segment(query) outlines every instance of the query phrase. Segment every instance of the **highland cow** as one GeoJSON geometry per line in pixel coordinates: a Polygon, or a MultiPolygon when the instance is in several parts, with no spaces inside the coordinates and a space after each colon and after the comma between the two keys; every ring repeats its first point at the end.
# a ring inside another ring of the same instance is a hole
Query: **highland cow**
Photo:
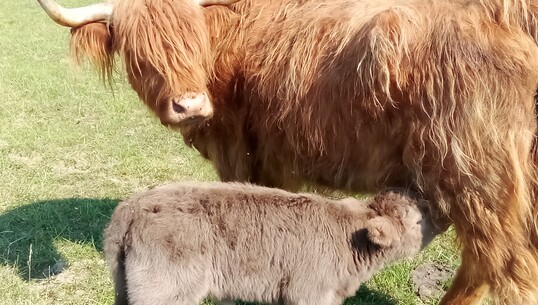
{"type": "Polygon", "coordinates": [[[180,130],[186,142],[211,161],[222,181],[242,181],[294,190],[307,183],[356,192],[376,192],[386,187],[408,187],[420,191],[431,204],[441,227],[453,223],[462,246],[462,264],[449,291],[442,300],[442,305],[468,305],[478,303],[489,291],[503,304],[538,305],[538,252],[536,141],[537,128],[534,96],[538,83],[538,0],[245,0],[232,4],[235,0],[117,0],[110,4],[66,12],[50,0],[39,0],[57,22],[72,27],[71,46],[77,59],[87,54],[107,77],[111,75],[116,53],[122,59],[131,87],[164,124],[180,130]]]}
{"type": "Polygon", "coordinates": [[[436,233],[424,201],[414,194],[403,190],[389,190],[367,200],[348,198],[336,201],[309,194],[295,194],[280,190],[236,183],[214,183],[198,184],[183,183],[165,185],[136,195],[124,201],[117,207],[105,232],[104,252],[115,282],[116,304],[159,305],[172,304],[197,305],[206,297],[221,301],[243,300],[285,305],[340,305],[347,296],[353,295],[361,283],[386,264],[414,256],[433,239],[436,233]]]}

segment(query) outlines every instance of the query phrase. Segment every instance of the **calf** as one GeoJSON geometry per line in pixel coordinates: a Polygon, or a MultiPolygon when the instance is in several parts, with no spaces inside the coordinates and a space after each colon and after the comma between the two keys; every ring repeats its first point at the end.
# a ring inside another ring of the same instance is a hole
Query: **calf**
{"type": "Polygon", "coordinates": [[[352,199],[332,200],[309,194],[295,194],[281,190],[236,183],[182,183],[162,186],[140,193],[120,203],[105,230],[104,252],[115,282],[116,304],[175,304],[196,305],[206,297],[223,302],[229,302],[237,299],[285,305],[336,305],[355,292],[361,283],[386,264],[415,255],[437,235],[423,200],[404,190],[386,191],[366,200],[352,199]]]}

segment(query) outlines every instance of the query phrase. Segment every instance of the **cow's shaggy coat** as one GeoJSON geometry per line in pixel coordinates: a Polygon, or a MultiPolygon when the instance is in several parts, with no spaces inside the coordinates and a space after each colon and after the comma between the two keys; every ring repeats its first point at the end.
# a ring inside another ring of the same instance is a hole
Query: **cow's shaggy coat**
{"type": "Polygon", "coordinates": [[[117,207],[105,232],[104,252],[115,282],[116,304],[197,305],[207,296],[219,301],[241,300],[288,305],[341,305],[345,297],[353,295],[361,283],[386,264],[415,255],[434,238],[435,232],[425,201],[413,194],[402,190],[391,190],[362,201],[351,198],[336,201],[309,194],[294,194],[280,190],[233,183],[193,184],[183,183],[162,186],[136,195],[124,201],[117,207]]]}
{"type": "Polygon", "coordinates": [[[537,129],[534,98],[538,77],[538,0],[245,0],[228,7],[215,6],[203,8],[188,0],[116,0],[110,25],[92,24],[73,29],[72,46],[77,55],[87,54],[96,61],[105,75],[111,71],[116,52],[123,60],[131,85],[145,103],[162,119],[169,115],[170,96],[191,92],[209,93],[215,113],[202,123],[178,126],[186,141],[212,162],[222,180],[236,180],[294,189],[307,182],[353,191],[375,191],[387,186],[409,186],[420,190],[432,203],[438,214],[454,225],[462,247],[462,265],[442,304],[475,304],[489,291],[503,304],[538,305],[538,230],[537,226],[535,136],[537,129]]]}

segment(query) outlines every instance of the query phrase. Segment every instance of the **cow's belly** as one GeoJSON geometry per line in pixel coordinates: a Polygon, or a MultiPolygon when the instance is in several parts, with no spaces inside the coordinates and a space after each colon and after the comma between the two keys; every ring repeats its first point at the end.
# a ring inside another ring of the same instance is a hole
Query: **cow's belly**
{"type": "Polygon", "coordinates": [[[357,192],[374,192],[385,187],[400,187],[413,186],[414,182],[411,174],[404,163],[404,153],[409,133],[397,123],[395,127],[380,119],[378,125],[369,125],[363,128],[360,123],[354,125],[348,120],[339,120],[340,126],[336,125],[322,129],[328,132],[315,139],[319,142],[308,141],[308,136],[304,134],[305,127],[298,124],[284,124],[289,126],[282,132],[269,126],[262,133],[258,147],[263,160],[262,180],[256,182],[279,186],[286,188],[287,184],[294,185],[298,180],[343,190],[357,192]],[[339,130],[335,134],[332,130],[339,130]],[[280,176],[273,174],[280,172],[280,176]]]}
{"type": "Polygon", "coordinates": [[[393,140],[380,138],[370,141],[366,138],[359,143],[355,143],[346,153],[337,150],[330,150],[326,153],[311,159],[303,159],[300,165],[302,175],[305,180],[318,184],[339,189],[357,192],[374,192],[385,187],[404,187],[413,185],[413,180],[410,173],[403,163],[402,149],[393,140]]]}

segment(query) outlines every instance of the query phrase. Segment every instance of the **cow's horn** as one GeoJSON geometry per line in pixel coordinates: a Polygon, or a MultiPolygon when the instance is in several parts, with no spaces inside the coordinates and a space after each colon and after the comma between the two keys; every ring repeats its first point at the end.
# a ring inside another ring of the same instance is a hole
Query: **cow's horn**
{"type": "Polygon", "coordinates": [[[75,27],[94,22],[101,22],[109,20],[110,16],[112,15],[113,7],[111,3],[99,3],[77,8],[65,8],[61,6],[53,0],[37,0],[52,20],[61,25],[69,27],[75,27]]]}
{"type": "Polygon", "coordinates": [[[228,5],[233,4],[242,0],[195,0],[198,4],[202,6],[221,5],[228,5]]]}

